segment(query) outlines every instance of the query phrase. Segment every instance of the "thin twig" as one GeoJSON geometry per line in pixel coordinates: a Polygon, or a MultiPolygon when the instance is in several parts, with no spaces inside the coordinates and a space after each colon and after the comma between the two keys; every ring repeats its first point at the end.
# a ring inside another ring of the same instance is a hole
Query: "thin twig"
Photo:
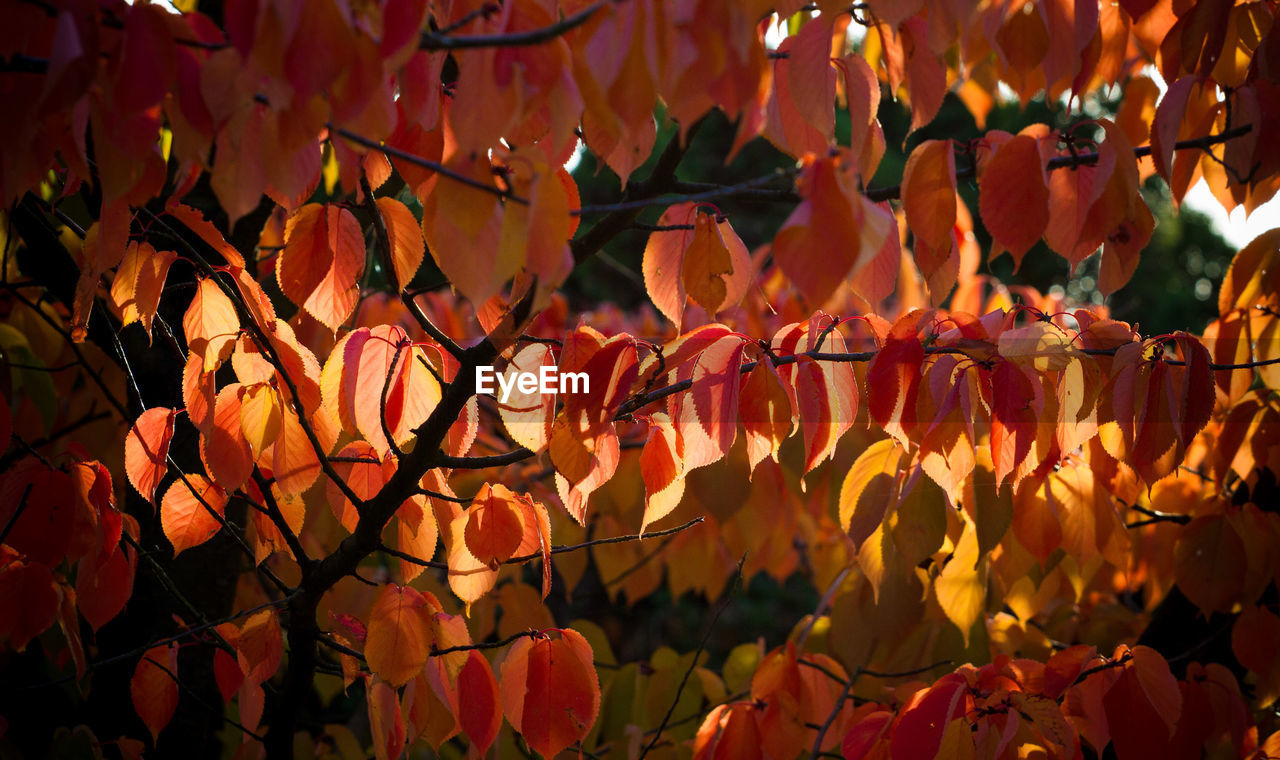
{"type": "Polygon", "coordinates": [[[436,50],[456,50],[472,48],[532,46],[548,42],[585,23],[595,13],[607,4],[607,0],[600,0],[594,4],[553,24],[541,28],[519,32],[487,35],[447,36],[438,32],[424,31],[420,37],[419,49],[431,51],[436,50]]]}
{"type": "Polygon", "coordinates": [[[643,760],[656,744],[670,721],[682,693],[690,677],[696,668],[701,655],[705,649],[717,621],[730,602],[741,582],[743,567],[746,557],[745,553],[737,565],[732,584],[727,593],[723,596],[705,630],[699,645],[693,654],[689,667],[684,674],[666,713],[656,729],[653,737],[639,755],[639,760],[643,760]]]}

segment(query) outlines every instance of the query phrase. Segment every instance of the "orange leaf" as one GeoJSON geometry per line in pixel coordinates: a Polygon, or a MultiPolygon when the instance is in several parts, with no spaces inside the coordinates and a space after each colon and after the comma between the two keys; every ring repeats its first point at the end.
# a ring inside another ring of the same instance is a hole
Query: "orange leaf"
{"type": "Polygon", "coordinates": [[[520,373],[539,373],[542,367],[554,367],[556,362],[549,346],[538,343],[531,343],[522,348],[510,359],[504,373],[511,389],[505,400],[499,400],[498,407],[503,426],[516,442],[535,452],[544,448],[549,441],[555,404],[555,395],[534,392],[523,393],[515,383],[520,373]]]}
{"type": "Polygon", "coordinates": [[[158,740],[159,733],[170,722],[176,709],[179,696],[177,677],[177,642],[164,646],[156,646],[146,651],[137,665],[130,682],[130,693],[134,709],[152,734],[153,741],[158,740]]]}
{"type": "Polygon", "coordinates": [[[600,689],[594,666],[592,649],[582,635],[570,629],[559,629],[557,638],[552,638],[544,632],[535,638],[523,638],[512,645],[501,668],[501,699],[504,713],[515,730],[521,733],[530,747],[545,757],[552,757],[586,735],[596,720],[600,706],[600,689]]]}
{"type": "Polygon", "coordinates": [[[215,402],[212,425],[208,434],[201,434],[201,455],[209,474],[218,484],[229,492],[237,490],[250,476],[253,466],[253,452],[243,432],[240,384],[234,382],[224,387],[219,393],[215,402]]]}
{"type": "Polygon", "coordinates": [[[131,242],[118,269],[110,291],[112,302],[120,316],[122,327],[140,320],[149,338],[151,334],[151,323],[156,311],[169,267],[177,257],[176,253],[168,251],[158,253],[150,244],[131,242]]]}
{"type": "Polygon", "coordinates": [[[678,504],[684,492],[684,464],[680,456],[677,433],[668,416],[663,413],[654,413],[650,419],[649,436],[640,455],[641,476],[645,486],[645,508],[641,528],[641,534],[653,523],[669,514],[678,504]]]}
{"type": "Polygon", "coordinates": [[[512,556],[520,545],[524,532],[523,516],[515,495],[502,484],[485,484],[477,494],[468,510],[464,538],[468,551],[478,560],[493,569],[512,556]]]}
{"type": "Polygon", "coordinates": [[[204,371],[202,358],[194,354],[189,354],[183,371],[182,384],[182,395],[188,418],[197,429],[207,434],[211,429],[215,407],[216,391],[215,372],[204,371]]]}
{"type": "Polygon", "coordinates": [[[375,200],[386,227],[391,246],[391,261],[397,284],[402,288],[408,287],[421,265],[424,257],[425,249],[420,226],[410,210],[401,202],[393,198],[383,197],[375,200]]]}
{"type": "Polygon", "coordinates": [[[856,168],[847,152],[842,152],[835,157],[805,157],[797,188],[802,200],[778,231],[773,242],[773,254],[778,265],[805,297],[811,306],[821,306],[834,292],[840,281],[863,260],[869,261],[880,252],[890,231],[890,218],[856,189],[856,168]]]}
{"type": "Polygon", "coordinates": [[[260,684],[274,675],[281,663],[283,654],[283,635],[275,610],[267,609],[249,616],[240,627],[236,643],[237,661],[246,681],[253,684],[260,684]]]}
{"type": "Polygon", "coordinates": [[[280,432],[271,448],[272,458],[271,468],[280,491],[287,496],[300,495],[310,487],[320,475],[321,465],[316,452],[297,415],[291,410],[287,410],[282,414],[280,432]]]}
{"type": "Polygon", "coordinates": [[[996,151],[987,164],[979,181],[980,193],[979,207],[983,222],[992,235],[994,243],[1011,254],[1017,267],[1025,254],[1043,235],[1050,219],[1049,192],[1044,166],[1036,138],[1022,133],[1010,139],[996,151]]]}
{"type": "Polygon", "coordinates": [[[198,282],[196,294],[183,317],[183,328],[191,354],[203,358],[203,372],[212,372],[229,356],[240,330],[240,324],[233,304],[211,276],[198,282]]]}
{"type": "Polygon", "coordinates": [[[384,426],[394,436],[404,409],[405,399],[404,372],[405,363],[413,358],[413,353],[406,344],[408,339],[403,329],[394,325],[378,325],[369,330],[367,340],[352,339],[345,344],[342,389],[351,410],[353,420],[358,431],[384,457],[391,453],[390,445],[384,432],[384,426]]]}
{"type": "Polygon", "coordinates": [[[168,450],[174,433],[175,410],[161,407],[155,407],[142,413],[135,422],[125,439],[125,469],[130,482],[141,495],[154,505],[155,491],[168,470],[167,461],[168,450]]]}
{"type": "Polygon", "coordinates": [[[740,392],[739,411],[746,437],[748,458],[752,472],[764,458],[771,457],[776,463],[780,446],[792,430],[793,411],[788,393],[776,369],[771,362],[761,357],[754,368],[749,372],[740,392]]]}
{"type": "Polygon", "coordinates": [[[336,334],[340,325],[351,316],[359,299],[359,280],[365,269],[365,252],[363,236],[359,224],[350,212],[336,205],[308,204],[299,209],[289,220],[286,229],[286,242],[276,266],[277,280],[284,294],[336,334]]]}
{"type": "Polygon", "coordinates": [[[242,255],[226,241],[222,233],[197,210],[181,203],[171,196],[165,207],[166,213],[172,216],[201,238],[207,244],[221,255],[228,264],[243,271],[246,263],[242,255]]]}
{"type": "MultiPolygon", "coordinates": [[[[380,462],[378,455],[367,442],[355,441],[343,447],[338,454],[339,458],[347,461],[334,461],[333,466],[343,482],[361,499],[371,498],[383,487],[395,469],[392,462],[380,462]],[[350,461],[358,458],[364,461],[350,461]]],[[[334,481],[326,480],[325,487],[329,505],[342,526],[350,532],[354,532],[359,516],[356,508],[334,481]]]]}
{"type": "Polygon", "coordinates": [[[1248,605],[1233,624],[1231,644],[1232,650],[1240,664],[1257,674],[1257,696],[1259,707],[1266,708],[1270,706],[1280,697],[1280,659],[1276,655],[1275,641],[1280,640],[1280,617],[1264,607],[1248,605]]]}
{"type": "Polygon", "coordinates": [[[87,325],[101,277],[109,269],[120,263],[126,251],[131,217],[128,205],[121,201],[111,202],[104,201],[99,221],[91,225],[85,235],[82,247],[81,270],[75,286],[72,307],[71,334],[74,342],[83,342],[87,334],[87,325]]]}
{"type": "Polygon", "coordinates": [[[1230,522],[1220,515],[1204,515],[1193,520],[1181,529],[1174,547],[1174,576],[1181,590],[1206,616],[1219,611],[1229,611],[1240,595],[1249,568],[1244,542],[1230,522]]]}
{"type": "MultiPolygon", "coordinates": [[[[426,499],[419,495],[405,502],[397,511],[397,547],[400,551],[424,560],[430,560],[435,553],[438,540],[439,529],[433,511],[426,506],[426,499]]],[[[401,575],[406,583],[420,575],[425,568],[421,565],[402,558],[400,563],[401,575]]]]}
{"type": "MultiPolygon", "coordinates": [[[[693,236],[693,230],[676,229],[650,232],[644,252],[642,266],[646,290],[657,309],[680,329],[686,301],[686,294],[682,269],[682,263],[685,252],[693,236]]],[[[680,203],[668,207],[659,218],[658,226],[686,225],[697,212],[696,203],[680,203]]]]}
{"type": "Polygon", "coordinates": [[[161,503],[161,525],[164,533],[173,546],[175,556],[185,550],[203,544],[217,533],[222,523],[218,518],[222,516],[227,500],[226,491],[199,475],[187,475],[185,481],[181,479],[174,481],[166,491],[161,503]]]}
{"type": "Polygon", "coordinates": [[[367,706],[375,756],[379,760],[397,760],[403,755],[408,738],[397,690],[383,680],[373,679],[367,686],[367,706]]]}
{"type": "Polygon", "coordinates": [[[908,225],[916,236],[935,249],[949,249],[956,216],[956,175],[954,154],[950,140],[927,140],[918,145],[909,156],[903,174],[901,189],[902,202],[908,225]]]}
{"type": "Polygon", "coordinates": [[[422,670],[427,661],[434,638],[431,631],[430,616],[441,609],[433,596],[421,593],[410,587],[387,584],[379,595],[370,614],[364,650],[370,669],[377,675],[396,686],[404,685],[422,670]]]}
{"type": "Polygon", "coordinates": [[[681,270],[681,277],[690,298],[711,315],[737,304],[746,293],[750,283],[751,267],[750,256],[745,246],[725,219],[716,220],[708,214],[695,215],[693,237],[684,255],[681,270]]]}

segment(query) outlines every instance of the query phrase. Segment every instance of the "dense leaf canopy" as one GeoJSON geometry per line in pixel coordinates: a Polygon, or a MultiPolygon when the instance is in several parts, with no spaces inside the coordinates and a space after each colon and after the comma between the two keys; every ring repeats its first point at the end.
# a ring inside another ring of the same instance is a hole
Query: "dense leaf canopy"
{"type": "Polygon", "coordinates": [[[1129,286],[1156,228],[1152,186],[1180,203],[1201,179],[1224,208],[1253,212],[1280,190],[1280,32],[1273,0],[869,0],[863,3],[756,0],[186,0],[173,7],[117,0],[12,0],[0,32],[0,91],[11,108],[0,124],[0,629],[0,754],[125,756],[182,751],[227,757],[514,756],[753,758],[1279,757],[1280,641],[1280,227],[1240,249],[1221,281],[1215,319],[1154,336],[1112,314],[1105,299],[1129,286]],[[1006,284],[989,273],[1006,253],[1015,264],[1056,257],[1091,272],[1097,298],[1006,284]],[[986,127],[994,108],[1013,102],[1047,115],[1010,131],[986,127]],[[592,276],[602,262],[645,302],[626,310],[592,276]],[[980,136],[949,135],[935,120],[944,107],[965,111],[980,136]],[[741,612],[771,578],[764,621],[741,612]],[[881,162],[895,151],[906,158],[887,184],[881,162]],[[905,133],[884,126],[902,108],[905,133]]]}

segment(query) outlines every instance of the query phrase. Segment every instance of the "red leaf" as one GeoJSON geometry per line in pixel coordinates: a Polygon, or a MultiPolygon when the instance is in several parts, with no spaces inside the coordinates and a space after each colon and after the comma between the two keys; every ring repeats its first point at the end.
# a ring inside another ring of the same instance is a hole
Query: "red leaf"
{"type": "Polygon", "coordinates": [[[923,346],[916,335],[915,323],[918,319],[918,311],[900,318],[868,366],[867,379],[868,410],[871,418],[905,447],[909,445],[909,437],[916,428],[915,412],[924,356],[923,346]]]}
{"type": "Polygon", "coordinates": [[[494,740],[501,725],[502,714],[499,702],[498,684],[488,662],[480,652],[471,650],[458,676],[457,688],[458,696],[458,723],[471,741],[473,748],[478,755],[484,755],[494,740]]]}
{"type": "Polygon", "coordinates": [[[31,640],[51,626],[55,621],[59,604],[59,600],[52,573],[44,564],[17,559],[6,546],[0,553],[0,609],[5,611],[0,617],[0,641],[4,641],[7,647],[19,652],[23,651],[31,640]]]}
{"type": "Polygon", "coordinates": [[[934,757],[937,753],[947,726],[952,720],[964,716],[968,711],[973,698],[967,694],[967,685],[961,675],[951,674],[940,679],[932,686],[917,695],[901,713],[891,739],[891,753],[894,758],[934,757]]]}

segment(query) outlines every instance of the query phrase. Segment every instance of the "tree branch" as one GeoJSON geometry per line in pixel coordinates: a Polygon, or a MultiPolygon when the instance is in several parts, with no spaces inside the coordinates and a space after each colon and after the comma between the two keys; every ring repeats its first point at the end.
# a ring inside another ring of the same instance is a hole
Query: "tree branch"
{"type": "Polygon", "coordinates": [[[424,31],[420,37],[419,49],[431,51],[436,50],[456,50],[474,48],[531,46],[546,43],[583,24],[594,14],[607,4],[607,0],[600,0],[594,4],[553,24],[537,29],[512,33],[487,35],[447,36],[439,32],[424,31]]]}
{"type": "Polygon", "coordinates": [[[693,654],[689,667],[685,672],[666,713],[654,732],[653,737],[640,753],[638,760],[643,760],[658,742],[663,731],[667,726],[679,701],[681,695],[690,677],[697,666],[699,658],[705,649],[715,625],[719,618],[730,602],[741,582],[743,567],[746,557],[745,553],[738,563],[732,583],[727,593],[723,596],[706,628],[698,647],[693,654]]]}
{"type": "MultiPolygon", "coordinates": [[[[674,134],[659,156],[650,175],[644,181],[628,186],[624,192],[622,201],[611,205],[607,215],[588,230],[569,243],[575,264],[580,263],[600,250],[604,245],[633,224],[641,211],[654,203],[652,199],[668,191],[674,185],[676,170],[702,123],[700,119],[690,127],[682,142],[680,133],[674,134]]],[[[581,215],[587,212],[585,208],[572,212],[581,215]]]]}

